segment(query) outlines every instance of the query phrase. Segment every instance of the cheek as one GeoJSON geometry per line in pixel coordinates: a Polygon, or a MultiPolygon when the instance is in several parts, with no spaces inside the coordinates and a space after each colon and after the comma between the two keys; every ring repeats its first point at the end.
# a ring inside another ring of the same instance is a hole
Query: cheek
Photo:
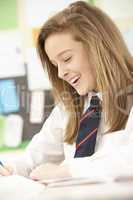
{"type": "Polygon", "coordinates": [[[91,67],[84,67],[86,68],[81,68],[83,75],[84,73],[86,77],[87,76],[91,78],[95,78],[95,73],[96,73],[94,69],[91,67]]]}
{"type": "Polygon", "coordinates": [[[89,85],[90,84],[94,86],[96,86],[96,72],[94,68],[92,70],[91,66],[89,69],[88,67],[85,71],[84,69],[84,73],[82,70],[82,72],[85,76],[85,78],[89,85]]]}
{"type": "Polygon", "coordinates": [[[95,79],[96,79],[96,71],[94,66],[90,66],[89,68],[88,66],[88,72],[91,76],[92,77],[95,79]]]}
{"type": "Polygon", "coordinates": [[[96,82],[96,73],[95,69],[91,69],[91,72],[92,76],[96,82]]]}

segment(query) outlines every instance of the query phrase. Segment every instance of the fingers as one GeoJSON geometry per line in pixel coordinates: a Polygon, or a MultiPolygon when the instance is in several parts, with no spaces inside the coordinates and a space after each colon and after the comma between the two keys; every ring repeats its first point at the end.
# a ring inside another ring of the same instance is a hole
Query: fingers
{"type": "Polygon", "coordinates": [[[0,175],[4,176],[8,176],[12,174],[13,171],[11,167],[7,166],[4,166],[4,167],[0,165],[0,175]]]}
{"type": "Polygon", "coordinates": [[[68,174],[68,170],[66,166],[62,166],[56,165],[52,163],[46,163],[48,164],[44,164],[39,166],[33,170],[30,174],[30,178],[37,181],[45,180],[50,179],[60,178],[65,177],[69,175],[70,177],[70,174],[68,174]]]}
{"type": "Polygon", "coordinates": [[[6,170],[9,170],[7,171],[11,174],[9,175],[13,174],[13,167],[9,166],[4,166],[6,170]]]}
{"type": "Polygon", "coordinates": [[[37,181],[46,176],[45,172],[46,173],[44,170],[40,169],[36,168],[38,169],[34,169],[30,174],[30,178],[36,181],[37,181]]]}

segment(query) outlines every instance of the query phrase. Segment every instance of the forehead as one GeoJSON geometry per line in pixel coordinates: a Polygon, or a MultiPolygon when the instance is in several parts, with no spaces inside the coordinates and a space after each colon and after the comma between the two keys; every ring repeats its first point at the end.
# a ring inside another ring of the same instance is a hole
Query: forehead
{"type": "Polygon", "coordinates": [[[57,34],[53,34],[48,37],[45,42],[45,46],[44,47],[46,52],[48,56],[53,57],[56,55],[60,54],[61,52],[66,51],[67,53],[67,49],[69,51],[73,51],[77,49],[81,45],[80,42],[75,41],[72,35],[73,34],[67,33],[55,33],[57,34]]]}

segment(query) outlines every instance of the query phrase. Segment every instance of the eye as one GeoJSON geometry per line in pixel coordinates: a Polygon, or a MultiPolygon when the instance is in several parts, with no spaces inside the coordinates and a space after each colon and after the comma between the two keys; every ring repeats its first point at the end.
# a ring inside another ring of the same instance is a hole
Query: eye
{"type": "Polygon", "coordinates": [[[65,59],[64,58],[64,62],[66,62],[70,61],[72,57],[69,57],[65,59]]]}

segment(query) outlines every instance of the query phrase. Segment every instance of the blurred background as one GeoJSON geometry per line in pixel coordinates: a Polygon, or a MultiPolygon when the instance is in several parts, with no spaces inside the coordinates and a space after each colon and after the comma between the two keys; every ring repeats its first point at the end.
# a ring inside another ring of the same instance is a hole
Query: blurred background
{"type": "MultiPolygon", "coordinates": [[[[39,132],[44,122],[49,115],[54,106],[54,102],[51,93],[51,86],[48,80],[47,74],[42,67],[36,52],[36,39],[40,28],[48,17],[65,7],[75,0],[0,0],[0,159],[12,158],[12,155],[19,155],[27,145],[35,133],[39,132]]],[[[88,0],[87,2],[100,8],[106,12],[114,21],[121,31],[129,49],[133,55],[133,0],[88,0]]]]}

